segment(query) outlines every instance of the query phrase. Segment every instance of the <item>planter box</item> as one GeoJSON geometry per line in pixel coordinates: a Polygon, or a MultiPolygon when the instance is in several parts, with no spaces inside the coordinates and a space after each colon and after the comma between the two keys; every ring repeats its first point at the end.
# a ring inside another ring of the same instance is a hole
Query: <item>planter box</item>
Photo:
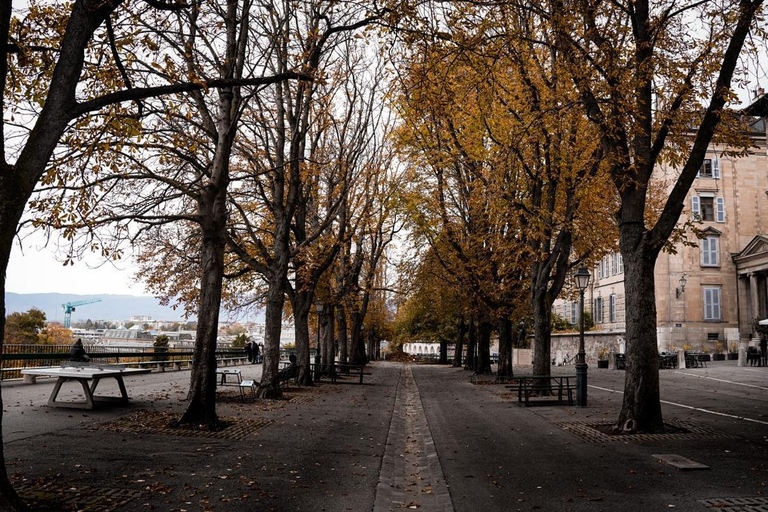
{"type": "Polygon", "coordinates": [[[598,360],[597,363],[597,367],[600,368],[606,369],[609,367],[609,363],[608,360],[598,360]]]}
{"type": "Polygon", "coordinates": [[[727,355],[727,359],[730,360],[738,360],[738,353],[728,353],[727,355]]]}
{"type": "Polygon", "coordinates": [[[724,354],[713,354],[712,356],[712,360],[715,361],[724,361],[726,357],[726,355],[724,354]]]}

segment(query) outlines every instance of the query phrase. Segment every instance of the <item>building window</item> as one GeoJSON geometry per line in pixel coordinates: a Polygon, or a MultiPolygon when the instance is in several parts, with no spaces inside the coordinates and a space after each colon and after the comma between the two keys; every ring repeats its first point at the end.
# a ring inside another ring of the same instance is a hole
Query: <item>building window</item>
{"type": "Polygon", "coordinates": [[[699,172],[698,177],[707,178],[720,178],[719,160],[716,158],[705,158],[699,172]]]}
{"type": "Polygon", "coordinates": [[[598,279],[602,279],[603,277],[603,268],[602,261],[601,259],[598,263],[597,268],[597,275],[598,279]]]}
{"type": "Polygon", "coordinates": [[[624,270],[623,262],[623,258],[620,252],[617,254],[618,264],[618,272],[621,274],[623,274],[624,270]]]}
{"type": "Polygon", "coordinates": [[[570,323],[574,325],[576,324],[578,320],[577,307],[577,303],[573,302],[571,303],[570,318],[570,323]]]}
{"type": "Polygon", "coordinates": [[[717,321],[721,320],[721,291],[719,287],[703,287],[704,303],[704,321],[717,321]]]}
{"type": "Polygon", "coordinates": [[[708,196],[692,196],[692,211],[694,220],[716,222],[721,223],[725,223],[725,212],[724,197],[708,196]]]}
{"type": "Polygon", "coordinates": [[[617,321],[616,318],[616,295],[612,293],[609,297],[609,322],[614,323],[617,321]]]}
{"type": "Polygon", "coordinates": [[[594,323],[603,323],[603,301],[602,297],[597,297],[594,301],[594,323]]]}
{"type": "Polygon", "coordinates": [[[714,236],[710,236],[700,240],[701,258],[701,266],[710,267],[714,267],[719,266],[719,248],[718,237],[714,236]]]}

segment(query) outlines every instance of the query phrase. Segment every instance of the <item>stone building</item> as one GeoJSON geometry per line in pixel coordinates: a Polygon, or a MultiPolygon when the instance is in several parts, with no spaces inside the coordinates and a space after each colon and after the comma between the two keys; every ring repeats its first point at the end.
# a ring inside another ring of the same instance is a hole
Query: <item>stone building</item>
{"type": "MultiPolygon", "coordinates": [[[[691,220],[698,231],[698,236],[688,230],[687,244],[677,243],[675,254],[661,252],[655,267],[658,350],[682,349],[684,345],[694,350],[725,351],[757,343],[754,320],[768,318],[768,166],[766,139],[766,120],[768,116],[768,95],[761,94],[747,110],[753,116],[749,122],[749,135],[753,143],[748,154],[737,158],[725,154],[725,146],[712,145],[687,197],[687,205],[680,218],[680,225],[691,220]]],[[[592,271],[593,278],[585,297],[586,309],[591,310],[597,331],[604,331],[607,339],[615,340],[610,348],[623,353],[624,309],[623,266],[620,253],[613,253],[604,257],[592,271]]],[[[567,319],[576,318],[577,303],[557,301],[554,311],[567,319]]],[[[670,187],[676,177],[674,168],[662,167],[658,175],[670,177],[670,187]]]]}

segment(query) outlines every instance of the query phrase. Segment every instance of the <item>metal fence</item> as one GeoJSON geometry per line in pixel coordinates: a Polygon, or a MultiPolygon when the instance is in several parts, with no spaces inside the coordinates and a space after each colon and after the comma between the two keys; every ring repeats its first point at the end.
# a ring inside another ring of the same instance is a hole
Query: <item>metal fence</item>
{"type": "MultiPolygon", "coordinates": [[[[69,360],[70,354],[70,345],[41,345],[4,345],[0,368],[0,379],[21,378],[21,369],[50,366],[57,366],[63,361],[69,360]]],[[[194,352],[188,348],[144,347],[140,346],[124,348],[101,346],[85,346],[86,351],[92,362],[103,364],[128,364],[149,361],[161,361],[176,362],[191,361],[194,352]]],[[[245,357],[244,349],[216,349],[216,358],[220,359],[245,357]]]]}

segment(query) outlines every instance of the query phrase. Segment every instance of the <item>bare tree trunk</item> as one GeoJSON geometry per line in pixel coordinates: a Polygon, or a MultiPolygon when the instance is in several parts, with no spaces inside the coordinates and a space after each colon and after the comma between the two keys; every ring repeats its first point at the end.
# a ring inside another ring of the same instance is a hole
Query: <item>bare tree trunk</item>
{"type": "Polygon", "coordinates": [[[448,340],[442,339],[440,341],[439,355],[439,359],[438,364],[448,364],[448,358],[447,354],[448,346],[448,340]]]}
{"type": "Polygon", "coordinates": [[[219,189],[210,186],[204,193],[200,202],[199,209],[202,240],[201,257],[201,266],[202,270],[199,311],[188,401],[187,408],[177,423],[194,424],[203,424],[214,430],[219,426],[216,411],[216,363],[215,354],[218,329],[218,319],[221,303],[221,294],[224,266],[224,252],[226,244],[225,227],[227,218],[226,211],[226,187],[219,189]]]}
{"type": "Polygon", "coordinates": [[[276,283],[270,280],[266,299],[264,353],[262,378],[256,395],[261,398],[282,398],[282,392],[278,383],[278,377],[280,354],[280,341],[284,303],[285,299],[282,286],[281,276],[276,283]]]}
{"type": "Polygon", "coordinates": [[[297,364],[300,365],[299,378],[299,383],[306,386],[312,384],[310,365],[309,328],[309,312],[312,306],[312,295],[305,292],[298,292],[293,295],[292,306],[294,316],[295,340],[297,360],[297,364]]]}
{"type": "Polygon", "coordinates": [[[546,291],[534,289],[532,294],[534,309],[534,332],[533,369],[533,375],[545,376],[550,375],[551,371],[551,310],[546,291]]]}
{"type": "Polygon", "coordinates": [[[472,370],[476,370],[476,357],[477,335],[476,323],[473,316],[470,320],[468,331],[468,338],[466,360],[466,364],[465,369],[472,370]]]}
{"type": "Polygon", "coordinates": [[[477,368],[476,372],[479,374],[492,374],[490,352],[490,339],[492,330],[492,326],[490,322],[484,321],[480,324],[478,340],[477,364],[477,368]]]}
{"type": "Polygon", "coordinates": [[[322,372],[329,375],[332,371],[332,365],[335,359],[334,342],[334,318],[335,306],[326,304],[320,313],[320,331],[322,372]]]}
{"type": "Polygon", "coordinates": [[[462,354],[464,345],[464,341],[467,332],[467,328],[464,316],[462,315],[459,322],[458,331],[458,338],[456,342],[454,355],[453,366],[456,367],[462,367],[462,354]]]}
{"type": "Polygon", "coordinates": [[[348,338],[346,312],[345,309],[341,304],[336,309],[337,335],[339,350],[339,358],[341,363],[348,363],[348,338]]]}
{"type": "Polygon", "coordinates": [[[353,326],[351,336],[351,353],[350,358],[353,363],[358,364],[367,364],[366,349],[362,335],[363,314],[358,309],[354,309],[351,315],[353,326]]]}
{"type": "Polygon", "coordinates": [[[497,375],[500,377],[509,377],[513,376],[512,359],[513,335],[512,330],[512,321],[505,317],[500,319],[498,323],[499,339],[499,357],[497,375]]]}
{"type": "MultiPolygon", "coordinates": [[[[6,273],[11,251],[13,239],[19,219],[24,207],[24,201],[19,205],[18,198],[7,197],[7,191],[13,191],[11,187],[0,186],[0,367],[2,364],[5,321],[5,293],[6,273]]],[[[24,511],[29,510],[18,496],[10,482],[5,464],[4,445],[0,436],[0,510],[6,511],[24,511]]],[[[0,425],[2,424],[3,410],[2,393],[0,393],[0,425]]],[[[0,175],[0,185],[5,185],[2,181],[2,175],[0,175]]]]}
{"type": "MultiPolygon", "coordinates": [[[[626,358],[625,389],[622,408],[616,427],[625,431],[662,432],[664,427],[660,401],[658,351],[656,332],[656,314],[654,268],[655,258],[651,259],[644,255],[642,251],[633,252],[623,251],[625,270],[626,358]]],[[[626,234],[632,227],[623,227],[622,232],[622,249],[626,246],[625,237],[632,239],[632,234],[626,234]]]]}

